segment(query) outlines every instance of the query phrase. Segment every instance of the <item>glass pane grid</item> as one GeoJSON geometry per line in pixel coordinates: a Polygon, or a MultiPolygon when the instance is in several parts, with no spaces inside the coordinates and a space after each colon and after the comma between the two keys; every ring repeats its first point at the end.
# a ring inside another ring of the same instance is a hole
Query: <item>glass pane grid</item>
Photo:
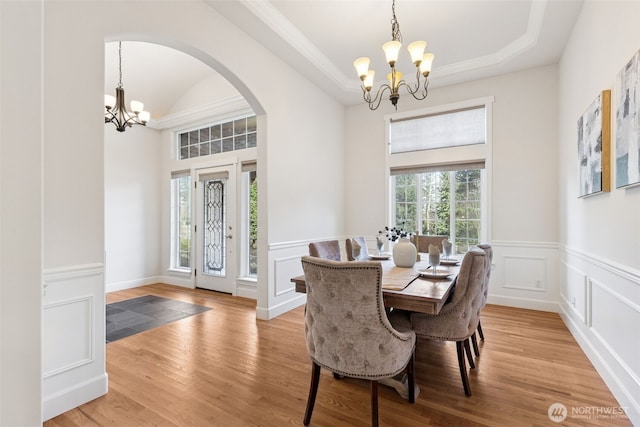
{"type": "Polygon", "coordinates": [[[481,189],[480,170],[469,170],[465,171],[443,171],[417,174],[395,175],[395,202],[396,224],[404,220],[409,224],[419,224],[418,230],[421,234],[432,235],[448,235],[455,247],[457,253],[463,253],[478,243],[481,235],[481,189]]]}
{"type": "Polygon", "coordinates": [[[257,146],[257,121],[256,116],[248,117],[210,126],[178,134],[178,155],[180,160],[182,160],[249,148],[253,148],[257,146]]]}

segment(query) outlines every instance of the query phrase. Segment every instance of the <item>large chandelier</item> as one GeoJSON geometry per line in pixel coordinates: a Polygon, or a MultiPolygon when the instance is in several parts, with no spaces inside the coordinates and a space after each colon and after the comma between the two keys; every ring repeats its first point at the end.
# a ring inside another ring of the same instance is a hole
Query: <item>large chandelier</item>
{"type": "Polygon", "coordinates": [[[130,105],[131,112],[126,109],[124,90],[122,84],[122,53],[121,42],[119,42],[119,82],[116,88],[116,97],[105,94],[104,100],[106,109],[105,116],[105,123],[113,123],[119,132],[123,132],[134,124],[145,126],[150,118],[150,113],[144,110],[144,103],[138,101],[132,100],[130,105]]]}
{"type": "Polygon", "coordinates": [[[435,55],[431,53],[424,53],[427,43],[423,41],[416,41],[409,44],[407,48],[410,54],[412,62],[416,67],[416,81],[414,87],[402,79],[402,73],[395,68],[402,42],[402,37],[395,13],[395,0],[392,2],[392,40],[383,44],[382,48],[385,53],[386,59],[392,71],[387,75],[388,84],[384,84],[379,87],[374,98],[371,92],[375,71],[369,69],[370,59],[366,57],[357,58],[353,64],[362,83],[363,98],[368,103],[371,110],[377,109],[381,102],[384,91],[390,90],[389,99],[397,110],[397,103],[400,96],[399,91],[400,87],[404,86],[409,94],[419,101],[426,98],[428,94],[428,78],[435,55]]]}

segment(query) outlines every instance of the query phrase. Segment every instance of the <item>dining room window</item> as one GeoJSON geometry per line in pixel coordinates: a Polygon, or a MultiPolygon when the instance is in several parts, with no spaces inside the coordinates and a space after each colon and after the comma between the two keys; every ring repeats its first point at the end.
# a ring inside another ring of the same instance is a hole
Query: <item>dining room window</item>
{"type": "Polygon", "coordinates": [[[191,264],[191,181],[190,171],[180,171],[176,172],[172,172],[171,186],[172,192],[172,228],[171,239],[172,243],[171,254],[171,268],[178,270],[190,270],[191,264]]]}
{"type": "Polygon", "coordinates": [[[489,239],[490,176],[491,158],[491,119],[493,98],[489,97],[415,111],[392,114],[386,117],[388,145],[387,159],[389,182],[389,221],[390,225],[404,224],[405,229],[425,235],[448,235],[457,253],[463,253],[481,241],[489,239]]]}
{"type": "Polygon", "coordinates": [[[432,171],[412,174],[399,174],[392,177],[395,196],[395,224],[404,223],[407,230],[411,230],[423,235],[448,235],[455,249],[455,253],[464,253],[471,247],[479,243],[482,235],[483,169],[476,169],[432,171]]]}

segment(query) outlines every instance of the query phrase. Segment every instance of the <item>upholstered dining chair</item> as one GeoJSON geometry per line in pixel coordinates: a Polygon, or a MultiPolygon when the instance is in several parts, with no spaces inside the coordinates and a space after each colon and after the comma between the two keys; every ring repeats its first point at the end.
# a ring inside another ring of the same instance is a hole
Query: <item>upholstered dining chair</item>
{"type": "Polygon", "coordinates": [[[309,255],[312,256],[327,259],[338,261],[342,261],[340,246],[338,240],[331,240],[327,241],[322,241],[309,243],[309,255]]]}
{"type": "Polygon", "coordinates": [[[439,249],[442,254],[443,251],[442,240],[446,238],[447,239],[450,237],[446,235],[411,235],[411,240],[414,244],[418,250],[418,252],[427,252],[430,244],[436,245],[439,249]]]}
{"type": "MultiPolygon", "coordinates": [[[[438,314],[410,313],[411,327],[419,338],[452,341],[456,341],[457,356],[465,394],[471,397],[471,392],[465,362],[465,352],[469,361],[470,367],[474,368],[469,341],[470,336],[475,332],[478,326],[479,316],[484,300],[483,288],[486,277],[486,253],[481,249],[474,247],[467,252],[463,257],[451,300],[444,305],[438,314]]],[[[395,309],[393,313],[399,312],[395,309]]]]}
{"type": "Polygon", "coordinates": [[[353,237],[351,238],[347,238],[345,244],[346,252],[348,261],[361,260],[369,260],[369,255],[366,241],[364,237],[353,237]]]}
{"type": "Polygon", "coordinates": [[[307,300],[305,312],[305,326],[306,346],[312,362],[312,372],[310,388],[304,419],[304,426],[310,423],[320,379],[320,369],[324,368],[340,376],[370,380],[371,390],[371,418],[373,427],[378,425],[378,380],[397,375],[406,369],[408,378],[409,402],[415,402],[413,362],[416,336],[410,329],[408,316],[401,318],[396,315],[396,321],[401,322],[404,332],[400,332],[388,319],[383,306],[381,281],[382,269],[380,262],[356,261],[336,261],[304,256],[302,262],[307,288],[307,300]]]}
{"type": "MultiPolygon", "coordinates": [[[[483,298],[484,296],[482,307],[486,305],[488,294],[488,290],[490,278],[492,262],[493,252],[492,248],[490,244],[486,242],[483,242],[476,245],[485,252],[486,256],[486,275],[484,284],[483,289],[483,298]]],[[[477,343],[476,334],[474,333],[471,337],[474,350],[476,356],[479,356],[479,348],[477,343]]],[[[482,341],[484,341],[484,334],[482,328],[480,319],[478,319],[478,326],[477,331],[479,336],[482,341]]]]}

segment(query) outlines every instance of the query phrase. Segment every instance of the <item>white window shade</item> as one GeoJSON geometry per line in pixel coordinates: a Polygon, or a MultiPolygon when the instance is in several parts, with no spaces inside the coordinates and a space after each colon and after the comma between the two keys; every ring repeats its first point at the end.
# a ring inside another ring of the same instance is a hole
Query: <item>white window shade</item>
{"type": "Polygon", "coordinates": [[[202,181],[223,180],[228,179],[229,175],[226,171],[221,171],[223,172],[202,173],[198,175],[198,181],[202,181]]]}
{"type": "Polygon", "coordinates": [[[390,153],[397,153],[478,144],[484,144],[486,140],[486,127],[485,106],[475,108],[452,111],[444,113],[419,117],[415,117],[408,119],[392,120],[390,124],[390,153]]]}

